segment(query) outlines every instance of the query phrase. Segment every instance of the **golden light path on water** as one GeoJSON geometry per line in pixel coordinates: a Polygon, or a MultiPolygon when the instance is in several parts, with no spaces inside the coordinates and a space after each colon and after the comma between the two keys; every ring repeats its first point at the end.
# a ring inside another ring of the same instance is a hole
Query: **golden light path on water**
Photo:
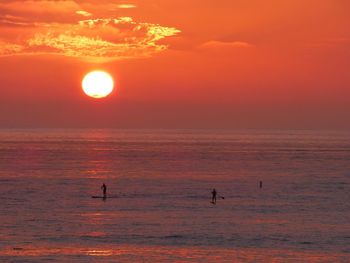
{"type": "Polygon", "coordinates": [[[307,262],[311,263],[316,262],[336,262],[341,258],[346,258],[347,254],[337,253],[327,253],[320,251],[303,251],[305,252],[283,249],[253,249],[247,248],[225,249],[217,248],[195,247],[186,247],[186,248],[159,246],[129,246],[127,245],[99,247],[81,247],[73,245],[69,247],[37,246],[36,245],[21,247],[7,247],[0,250],[0,257],[9,256],[24,259],[35,257],[36,258],[52,256],[61,256],[65,257],[70,256],[75,256],[92,258],[104,258],[108,260],[118,260],[118,262],[135,262],[140,259],[143,262],[183,262],[183,260],[188,260],[191,262],[198,262],[197,260],[204,262],[233,262],[260,262],[307,262]]]}

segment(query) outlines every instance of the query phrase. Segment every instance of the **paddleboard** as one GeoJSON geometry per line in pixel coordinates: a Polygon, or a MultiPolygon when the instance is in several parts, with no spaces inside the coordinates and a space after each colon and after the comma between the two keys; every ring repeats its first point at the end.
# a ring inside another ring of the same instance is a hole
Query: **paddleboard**
{"type": "Polygon", "coordinates": [[[119,198],[116,196],[105,196],[107,197],[99,196],[91,196],[91,198],[98,198],[102,199],[113,198],[119,198]]]}

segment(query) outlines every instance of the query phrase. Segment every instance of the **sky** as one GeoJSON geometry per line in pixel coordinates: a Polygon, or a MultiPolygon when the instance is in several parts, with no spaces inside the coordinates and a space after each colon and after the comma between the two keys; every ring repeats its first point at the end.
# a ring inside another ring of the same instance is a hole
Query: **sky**
{"type": "Polygon", "coordinates": [[[67,1],[29,0],[7,0],[0,3],[0,128],[138,128],[265,129],[350,129],[349,115],[350,109],[350,0],[228,0],[136,0],[130,1],[108,0],[67,1]],[[96,69],[108,71],[113,77],[116,85],[113,93],[106,98],[96,100],[85,95],[81,87],[81,81],[85,74],[96,69]]]}

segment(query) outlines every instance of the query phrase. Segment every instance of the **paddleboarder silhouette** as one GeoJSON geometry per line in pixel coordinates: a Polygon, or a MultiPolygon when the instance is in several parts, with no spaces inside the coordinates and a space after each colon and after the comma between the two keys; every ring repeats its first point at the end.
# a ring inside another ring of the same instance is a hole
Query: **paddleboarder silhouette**
{"type": "Polygon", "coordinates": [[[211,193],[212,193],[212,203],[215,204],[216,204],[217,194],[217,192],[215,188],[214,188],[211,193]]]}
{"type": "Polygon", "coordinates": [[[102,186],[101,187],[101,188],[103,191],[103,198],[104,198],[108,197],[106,195],[107,187],[104,182],[102,186]]]}

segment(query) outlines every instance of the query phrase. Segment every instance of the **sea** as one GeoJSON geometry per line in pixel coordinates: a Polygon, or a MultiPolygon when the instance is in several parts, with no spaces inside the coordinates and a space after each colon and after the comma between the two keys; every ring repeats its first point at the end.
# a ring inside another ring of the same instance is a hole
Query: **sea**
{"type": "Polygon", "coordinates": [[[96,129],[2,129],[0,133],[0,262],[202,262],[350,262],[350,131],[256,130],[130,130],[96,129]],[[102,195],[101,186],[104,182],[107,186],[107,198],[91,198],[102,195]],[[211,192],[215,188],[218,194],[217,204],[211,204],[211,192]]]}

